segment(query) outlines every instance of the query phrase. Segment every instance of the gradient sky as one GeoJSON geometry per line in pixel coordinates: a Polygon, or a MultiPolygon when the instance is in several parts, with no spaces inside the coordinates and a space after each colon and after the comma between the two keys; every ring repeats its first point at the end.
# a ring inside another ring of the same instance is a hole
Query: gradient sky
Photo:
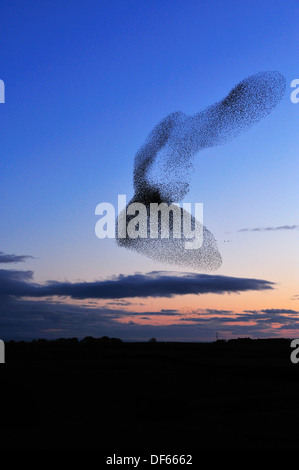
{"type": "Polygon", "coordinates": [[[87,282],[136,273],[167,272],[172,276],[183,270],[176,266],[153,262],[145,257],[118,247],[113,240],[98,240],[95,235],[95,206],[101,202],[117,203],[117,194],[133,195],[133,172],[134,156],[148,134],[159,121],[174,110],[193,114],[220,100],[241,80],[260,71],[278,71],[285,76],[287,86],[285,96],[272,114],[230,143],[205,150],[198,155],[187,201],[204,203],[204,223],[217,239],[224,263],[215,275],[259,279],[275,283],[274,289],[224,293],[214,293],[116,299],[76,299],[68,297],[26,298],[18,297],[0,302],[0,337],[4,339],[93,335],[145,340],[152,336],[162,339],[213,340],[217,330],[220,337],[249,336],[296,336],[299,307],[298,269],[299,261],[298,236],[298,106],[290,101],[291,81],[298,77],[298,30],[299,10],[297,1],[246,0],[242,1],[186,0],[108,1],[100,0],[26,1],[2,0],[0,7],[0,79],[5,81],[6,103],[0,104],[1,140],[0,178],[1,216],[0,251],[5,254],[30,255],[24,262],[16,259],[0,264],[3,270],[34,271],[34,282],[40,285],[49,280],[72,283],[87,282]]]}

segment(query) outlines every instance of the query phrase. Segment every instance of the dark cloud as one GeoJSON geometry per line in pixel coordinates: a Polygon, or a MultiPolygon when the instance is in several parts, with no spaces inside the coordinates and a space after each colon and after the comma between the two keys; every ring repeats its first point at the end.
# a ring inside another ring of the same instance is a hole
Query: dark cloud
{"type": "Polygon", "coordinates": [[[158,311],[152,311],[134,312],[120,308],[97,307],[88,303],[77,305],[47,300],[37,300],[11,299],[10,301],[2,302],[0,306],[0,325],[1,337],[5,340],[14,339],[53,338],[62,337],[107,336],[119,337],[125,340],[147,340],[152,337],[167,341],[175,340],[184,341],[208,341],[215,340],[215,331],[220,332],[220,337],[229,338],[236,336],[267,337],[280,336],[285,329],[289,331],[299,329],[299,319],[297,314],[279,314],[271,312],[255,311],[251,313],[236,313],[232,312],[221,314],[225,311],[206,309],[207,318],[203,318],[204,310],[200,310],[200,315],[189,318],[184,316],[174,309],[162,309],[158,311]],[[160,315],[165,315],[166,311],[172,320],[171,324],[161,325],[148,324],[143,325],[137,323],[141,320],[150,320],[160,315]],[[217,316],[212,316],[210,312],[214,312],[217,316]]]}
{"type": "Polygon", "coordinates": [[[47,297],[51,296],[68,297],[75,299],[119,299],[137,297],[171,297],[176,295],[199,294],[213,293],[217,294],[230,293],[237,293],[250,290],[256,291],[273,289],[274,283],[266,280],[250,278],[240,278],[228,276],[187,273],[165,272],[152,272],[144,274],[120,275],[111,279],[91,282],[78,282],[74,283],[66,282],[51,281],[43,285],[32,282],[33,271],[0,270],[0,294],[1,298],[10,297],[47,297]]]}
{"type": "Polygon", "coordinates": [[[121,306],[128,306],[132,305],[132,302],[127,301],[120,299],[116,299],[115,301],[107,302],[106,305],[121,306]]]}
{"type": "Polygon", "coordinates": [[[125,311],[121,312],[122,315],[129,316],[133,315],[134,316],[138,316],[140,319],[140,315],[144,315],[148,317],[159,316],[179,316],[183,315],[177,310],[173,309],[162,309],[158,311],[145,311],[141,313],[139,312],[131,312],[125,311]]]}
{"type": "Polygon", "coordinates": [[[0,251],[0,263],[6,264],[9,263],[17,263],[26,261],[28,259],[34,259],[33,256],[27,255],[23,255],[7,254],[3,252],[0,251]]]}
{"type": "Polygon", "coordinates": [[[239,232],[259,232],[270,231],[289,230],[295,230],[299,228],[299,226],[297,225],[282,225],[284,226],[270,227],[264,227],[248,228],[244,228],[237,231],[239,232]]]}
{"type": "Polygon", "coordinates": [[[201,314],[208,315],[206,314],[213,315],[223,315],[230,314],[234,313],[234,312],[230,310],[210,309],[207,309],[195,312],[193,312],[197,314],[201,314]]]}
{"type": "MultiPolygon", "coordinates": [[[[151,337],[155,337],[159,340],[201,341],[206,340],[215,340],[215,331],[219,332],[221,337],[230,338],[236,336],[267,337],[280,336],[283,330],[295,330],[299,328],[299,321],[298,316],[291,316],[259,312],[252,314],[237,313],[224,316],[183,318],[178,322],[176,318],[169,325],[138,324],[138,320],[150,320],[158,315],[165,314],[163,310],[156,312],[132,312],[124,310],[115,310],[103,307],[98,308],[40,300],[25,300],[21,299],[1,304],[0,327],[1,335],[4,340],[14,339],[53,338],[62,337],[107,336],[119,337],[126,340],[147,340],[151,337]]],[[[177,314],[174,309],[173,315],[177,314]]]]}
{"type": "Polygon", "coordinates": [[[33,271],[28,271],[8,270],[0,269],[0,298],[4,299],[10,296],[20,297],[28,295],[28,293],[35,285],[31,282],[33,278],[33,271]]]}
{"type": "Polygon", "coordinates": [[[180,312],[176,311],[178,310],[172,309],[161,309],[160,312],[160,314],[165,315],[180,315],[180,312]]]}
{"type": "Polygon", "coordinates": [[[265,309],[260,311],[264,313],[277,314],[298,314],[299,312],[291,309],[275,309],[271,308],[273,309],[265,309]]]}
{"type": "MultiPolygon", "coordinates": [[[[280,314],[272,312],[271,310],[266,313],[261,310],[250,313],[236,313],[231,316],[222,316],[202,318],[202,317],[183,318],[179,319],[182,324],[189,325],[197,328],[200,333],[208,337],[215,338],[215,332],[220,332],[220,337],[227,339],[238,336],[249,336],[255,338],[277,337],[286,336],[286,331],[295,331],[299,329],[299,319],[297,314],[280,314]]],[[[287,309],[281,309],[282,311],[287,312],[287,309]]]]}
{"type": "Polygon", "coordinates": [[[196,309],[183,314],[176,309],[163,308],[157,311],[134,311],[137,305],[122,299],[129,297],[171,297],[177,295],[215,293],[237,293],[250,290],[274,289],[274,283],[266,280],[190,273],[166,272],[152,272],[145,274],[120,275],[107,280],[75,283],[52,281],[43,285],[33,282],[33,271],[6,270],[0,269],[0,330],[2,339],[20,339],[69,337],[100,336],[107,335],[129,340],[146,340],[152,336],[162,340],[200,341],[215,339],[215,331],[221,332],[222,337],[231,337],[237,335],[257,337],[279,336],[283,330],[295,330],[299,328],[298,310],[274,308],[238,313],[229,310],[217,309],[196,309]],[[167,316],[172,323],[167,325],[153,325],[149,321],[159,316],[167,316]],[[116,299],[100,306],[94,299],[116,299]],[[65,297],[77,299],[78,303],[68,303],[65,297]],[[149,322],[145,325],[137,324],[142,319],[149,322]]]}
{"type": "MultiPolygon", "coordinates": [[[[296,311],[285,309],[264,309],[266,310],[254,311],[245,311],[245,313],[235,313],[231,312],[230,315],[218,316],[211,316],[206,318],[202,318],[202,316],[197,316],[186,318],[181,318],[180,321],[185,321],[205,324],[209,323],[214,325],[221,324],[223,325],[227,323],[233,324],[234,323],[249,323],[254,321],[261,327],[262,324],[267,325],[269,328],[274,322],[275,324],[280,323],[281,325],[290,324],[297,324],[298,321],[299,323],[298,312],[296,311]]],[[[207,309],[207,316],[209,312],[207,309]]]]}

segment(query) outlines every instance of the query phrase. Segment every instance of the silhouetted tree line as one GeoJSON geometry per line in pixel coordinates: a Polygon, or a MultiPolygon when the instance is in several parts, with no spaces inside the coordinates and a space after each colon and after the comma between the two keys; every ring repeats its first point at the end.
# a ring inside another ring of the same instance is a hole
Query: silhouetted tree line
{"type": "Polygon", "coordinates": [[[117,344],[122,343],[122,339],[118,338],[103,336],[99,338],[95,338],[91,336],[87,336],[80,340],[76,337],[70,338],[46,339],[42,338],[38,339],[34,339],[31,341],[26,341],[22,340],[20,341],[11,340],[5,343],[12,345],[17,344],[21,345],[29,344],[42,346],[43,345],[77,345],[81,344],[86,345],[91,345],[91,346],[99,344],[117,344]]]}

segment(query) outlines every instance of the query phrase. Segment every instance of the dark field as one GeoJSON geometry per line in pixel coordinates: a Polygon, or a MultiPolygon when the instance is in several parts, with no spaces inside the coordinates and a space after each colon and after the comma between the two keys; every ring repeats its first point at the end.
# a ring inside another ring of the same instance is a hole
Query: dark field
{"type": "Polygon", "coordinates": [[[298,444],[299,398],[299,364],[293,364],[290,360],[290,340],[239,340],[210,343],[126,343],[108,340],[70,340],[6,343],[6,364],[0,364],[1,388],[1,448],[74,448],[123,449],[174,450],[212,448],[296,448],[298,444]]]}

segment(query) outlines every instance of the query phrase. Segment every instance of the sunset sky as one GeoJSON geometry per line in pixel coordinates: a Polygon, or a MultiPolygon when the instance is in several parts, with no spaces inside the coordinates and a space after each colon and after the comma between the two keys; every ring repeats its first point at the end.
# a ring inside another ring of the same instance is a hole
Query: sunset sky
{"type": "Polygon", "coordinates": [[[298,121],[299,105],[291,102],[291,81],[298,78],[298,31],[299,9],[297,0],[282,1],[158,0],[42,1],[2,0],[0,8],[0,78],[5,82],[5,104],[0,104],[1,140],[0,178],[1,207],[0,256],[0,339],[19,339],[100,336],[106,335],[128,340],[147,340],[152,337],[162,340],[211,341],[219,334],[219,338],[250,337],[299,337],[298,239],[299,229],[298,204],[298,121]],[[271,114],[231,142],[202,151],[197,155],[187,202],[203,202],[204,223],[216,238],[223,262],[217,271],[205,273],[169,264],[155,262],[137,253],[118,247],[113,239],[99,240],[95,234],[95,207],[101,202],[117,203],[118,193],[133,197],[133,176],[134,156],[158,121],[175,111],[193,114],[224,98],[235,85],[245,78],[262,71],[278,71],[286,78],[286,91],[282,100],[271,114]]]}

